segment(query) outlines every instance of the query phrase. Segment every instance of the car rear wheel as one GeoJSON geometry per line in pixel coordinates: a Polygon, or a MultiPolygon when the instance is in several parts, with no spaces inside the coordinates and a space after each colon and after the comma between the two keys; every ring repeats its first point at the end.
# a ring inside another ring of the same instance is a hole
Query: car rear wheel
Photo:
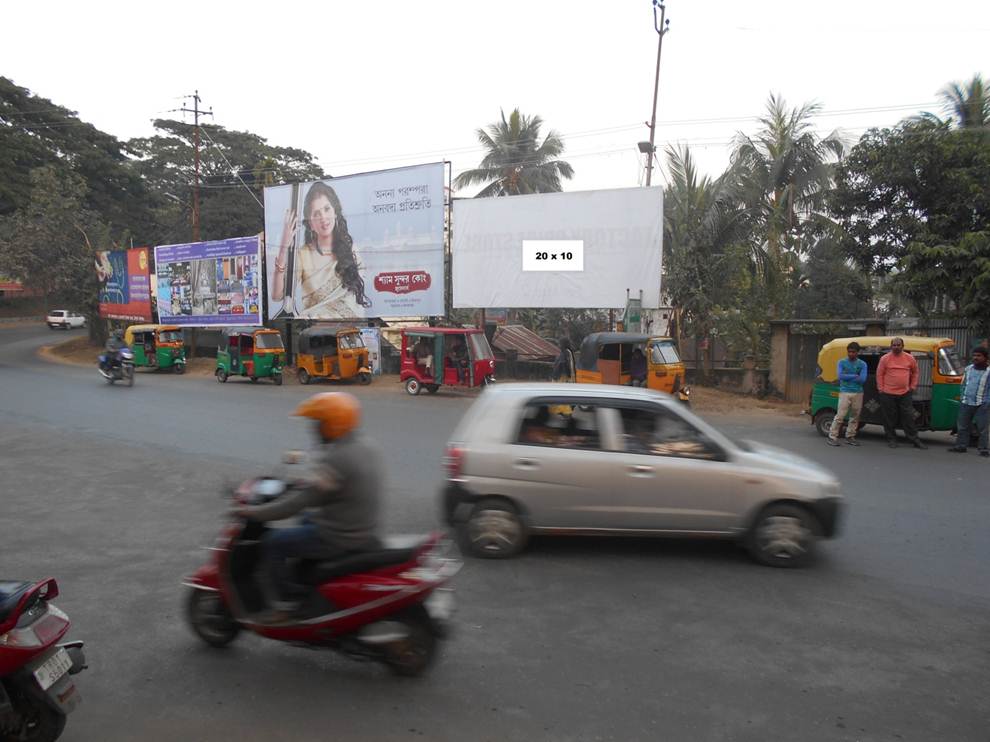
{"type": "Polygon", "coordinates": [[[462,540],[465,548],[477,557],[498,559],[515,556],[524,548],[527,538],[526,528],[516,509],[507,501],[497,498],[488,498],[478,502],[472,510],[462,528],[462,540]]]}
{"type": "Polygon", "coordinates": [[[795,505],[782,503],[769,506],[761,512],[755,521],[749,533],[747,546],[753,557],[762,564],[777,567],[804,567],[812,560],[821,529],[817,519],[805,508],[795,505]]]}

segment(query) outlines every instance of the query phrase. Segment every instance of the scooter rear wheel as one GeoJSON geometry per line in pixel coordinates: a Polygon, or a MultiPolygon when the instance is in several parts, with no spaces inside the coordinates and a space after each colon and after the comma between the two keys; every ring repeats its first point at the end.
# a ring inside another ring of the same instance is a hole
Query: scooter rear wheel
{"type": "Polygon", "coordinates": [[[403,613],[396,619],[405,626],[409,633],[404,639],[392,643],[385,648],[385,662],[393,673],[400,676],[411,677],[420,675],[432,664],[437,649],[435,633],[432,629],[430,616],[422,605],[416,605],[403,613]]]}
{"type": "Polygon", "coordinates": [[[0,730],[0,741],[5,742],[17,740],[26,740],[30,742],[53,742],[59,738],[66,724],[66,716],[45,703],[19,690],[13,691],[11,700],[16,711],[22,718],[22,728],[8,737],[0,730]]]}
{"type": "Polygon", "coordinates": [[[194,633],[210,646],[217,647],[224,647],[235,639],[241,631],[241,627],[233,618],[218,592],[192,589],[188,595],[186,607],[187,618],[194,633]]]}

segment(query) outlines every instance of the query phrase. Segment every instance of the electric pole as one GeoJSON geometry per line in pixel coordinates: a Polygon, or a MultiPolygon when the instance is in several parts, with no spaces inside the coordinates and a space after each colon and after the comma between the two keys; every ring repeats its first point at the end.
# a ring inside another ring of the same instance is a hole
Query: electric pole
{"type": "Polygon", "coordinates": [[[648,158],[646,174],[646,186],[650,186],[655,156],[655,132],[661,56],[663,38],[669,30],[669,20],[665,20],[665,7],[664,0],[653,0],[654,27],[658,35],[658,45],[652,115],[651,121],[647,125],[650,131],[649,140],[649,150],[646,154],[648,158]],[[659,18],[657,13],[658,7],[660,11],[659,18]]]}
{"type": "Polygon", "coordinates": [[[185,113],[192,113],[194,118],[194,168],[195,172],[192,209],[192,237],[194,242],[200,241],[200,211],[199,192],[200,170],[200,135],[199,120],[200,116],[213,116],[212,107],[207,111],[200,111],[200,105],[201,99],[196,89],[192,97],[193,105],[191,109],[185,107],[175,110],[185,113]]]}

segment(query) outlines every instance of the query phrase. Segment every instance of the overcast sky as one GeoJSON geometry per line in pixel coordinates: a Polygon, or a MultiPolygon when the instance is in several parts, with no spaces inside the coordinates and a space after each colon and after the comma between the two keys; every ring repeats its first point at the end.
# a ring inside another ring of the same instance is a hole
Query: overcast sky
{"type": "MultiPolygon", "coordinates": [[[[197,88],[219,125],[258,133],[276,144],[306,148],[333,176],[449,158],[455,173],[475,165],[481,156],[473,130],[517,106],[566,136],[566,157],[577,171],[567,190],[631,186],[641,183],[644,162],[635,145],[648,137],[657,39],[649,0],[501,0],[497,3],[466,0],[279,2],[63,2],[5,4],[0,74],[78,112],[83,119],[122,139],[152,134],[151,120],[184,103],[181,97],[197,88]]],[[[664,39],[656,143],[690,142],[704,170],[716,175],[728,162],[731,136],[740,129],[751,131],[770,91],[780,92],[790,103],[818,100],[827,114],[816,120],[824,132],[840,127],[854,141],[868,126],[887,125],[923,109],[936,110],[937,91],[949,82],[989,73],[990,4],[983,0],[945,0],[934,4],[911,0],[668,0],[669,33],[664,39]]]]}

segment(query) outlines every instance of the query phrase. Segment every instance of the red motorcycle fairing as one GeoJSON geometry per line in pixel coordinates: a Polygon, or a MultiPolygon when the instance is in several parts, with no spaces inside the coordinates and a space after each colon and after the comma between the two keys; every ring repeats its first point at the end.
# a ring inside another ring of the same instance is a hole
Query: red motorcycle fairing
{"type": "Polygon", "coordinates": [[[221,588],[220,577],[218,567],[216,561],[210,561],[200,567],[190,576],[182,584],[195,589],[200,589],[214,591],[219,591],[221,588]]]}
{"type": "Polygon", "coordinates": [[[0,676],[8,675],[18,670],[57,643],[69,631],[70,623],[66,615],[51,605],[52,610],[47,610],[47,601],[59,595],[55,579],[48,578],[34,584],[24,591],[13,608],[6,612],[0,626],[0,637],[6,637],[5,641],[0,647],[0,676]],[[16,628],[18,622],[27,611],[44,610],[44,614],[23,629],[16,628]]]}

